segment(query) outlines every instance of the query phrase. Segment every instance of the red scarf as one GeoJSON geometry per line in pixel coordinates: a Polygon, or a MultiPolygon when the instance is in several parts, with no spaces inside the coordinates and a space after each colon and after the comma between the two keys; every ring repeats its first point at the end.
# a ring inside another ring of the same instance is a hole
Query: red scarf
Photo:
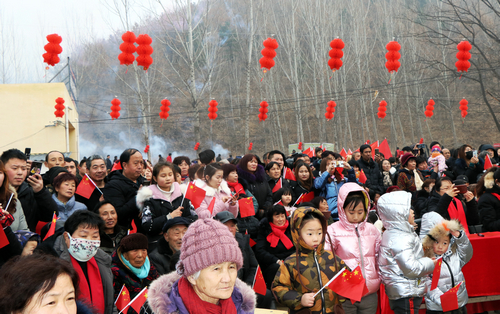
{"type": "Polygon", "coordinates": [[[269,223],[272,229],[272,232],[268,235],[266,239],[271,245],[271,247],[275,248],[278,244],[279,240],[282,240],[281,241],[287,249],[291,249],[293,247],[293,243],[291,241],[285,234],[286,229],[288,228],[289,224],[288,219],[283,226],[277,226],[271,222],[269,223]]]}
{"type": "Polygon", "coordinates": [[[459,199],[455,198],[453,198],[448,208],[448,212],[451,220],[452,219],[458,220],[463,227],[466,234],[467,235],[469,235],[469,231],[465,214],[462,203],[459,199]],[[457,205],[458,206],[455,206],[453,200],[454,200],[457,205]]]}
{"type": "Polygon", "coordinates": [[[230,190],[236,194],[245,194],[244,188],[243,187],[240,183],[236,182],[227,182],[228,186],[229,186],[230,190]]]}
{"type": "Polygon", "coordinates": [[[218,304],[214,304],[201,300],[199,296],[196,293],[191,285],[185,277],[181,277],[178,282],[178,288],[179,294],[188,312],[192,314],[203,314],[207,313],[212,314],[236,314],[237,312],[236,307],[231,297],[224,300],[220,299],[218,304]]]}
{"type": "Polygon", "coordinates": [[[105,311],[105,306],[103,289],[101,277],[97,263],[94,257],[90,259],[87,263],[87,270],[88,276],[90,283],[90,289],[85,275],[83,271],[78,262],[70,255],[72,265],[77,273],[79,278],[79,288],[80,292],[78,298],[79,300],[83,300],[89,305],[90,305],[97,310],[99,314],[103,314],[105,311]]]}

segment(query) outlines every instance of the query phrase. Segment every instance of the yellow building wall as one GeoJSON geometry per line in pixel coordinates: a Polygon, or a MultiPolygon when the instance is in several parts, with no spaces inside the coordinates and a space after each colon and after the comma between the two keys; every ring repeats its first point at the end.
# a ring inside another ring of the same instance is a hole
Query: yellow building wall
{"type": "Polygon", "coordinates": [[[31,155],[44,154],[54,149],[66,153],[70,153],[71,158],[79,160],[79,133],[78,114],[75,106],[64,83],[44,83],[42,84],[0,84],[0,135],[0,152],[12,148],[16,148],[24,152],[25,147],[31,147],[31,155]],[[56,118],[54,112],[55,100],[61,96],[65,101],[66,112],[62,118],[56,118]],[[67,115],[69,122],[69,147],[67,148],[65,123],[67,115]]]}

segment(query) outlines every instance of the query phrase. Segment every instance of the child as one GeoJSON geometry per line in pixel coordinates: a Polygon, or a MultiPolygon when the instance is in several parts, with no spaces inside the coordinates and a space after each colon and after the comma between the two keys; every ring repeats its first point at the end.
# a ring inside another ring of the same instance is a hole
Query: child
{"type": "Polygon", "coordinates": [[[331,252],[324,250],[326,229],[326,220],[319,210],[311,207],[299,207],[293,214],[291,220],[291,232],[296,251],[284,260],[275,276],[272,289],[277,301],[289,308],[289,313],[294,313],[307,308],[311,314],[333,312],[335,305],[339,303],[339,298],[328,286],[314,298],[314,294],[326,284],[341,269],[345,266],[344,262],[331,252]]]}
{"type": "Polygon", "coordinates": [[[367,222],[370,199],[368,194],[362,187],[355,183],[345,183],[339,190],[338,206],[339,222],[329,226],[328,229],[329,238],[332,242],[327,241],[326,246],[326,250],[334,251],[346,264],[351,269],[355,269],[359,264],[369,292],[358,302],[353,303],[348,300],[342,304],[346,314],[354,313],[375,314],[377,310],[378,297],[376,292],[379,290],[380,282],[378,271],[377,259],[381,241],[381,237],[380,233],[374,225],[367,222]]]}
{"type": "Polygon", "coordinates": [[[411,209],[411,193],[403,191],[396,191],[382,195],[378,201],[378,213],[385,229],[382,238],[378,260],[379,272],[382,282],[385,286],[385,291],[389,299],[390,308],[397,314],[408,313],[418,313],[419,308],[425,291],[424,277],[433,271],[436,261],[424,256],[424,252],[420,241],[413,228],[414,215],[411,209]]]}
{"type": "Polygon", "coordinates": [[[287,217],[291,216],[296,207],[292,206],[293,205],[292,200],[293,197],[291,188],[289,187],[283,187],[273,194],[273,202],[276,206],[280,201],[282,205],[286,209],[287,217]]]}
{"type": "Polygon", "coordinates": [[[461,283],[457,294],[458,298],[458,314],[466,313],[466,306],[468,299],[464,276],[461,269],[472,258],[473,248],[462,227],[456,220],[448,221],[439,216],[438,220],[427,214],[422,217],[422,224],[426,220],[432,220],[431,224],[435,226],[425,235],[422,241],[424,249],[425,255],[429,257],[443,257],[441,266],[441,270],[437,288],[431,291],[432,279],[432,275],[427,278],[426,283],[428,292],[425,297],[426,302],[427,313],[443,313],[440,296],[452,288],[461,283]]]}

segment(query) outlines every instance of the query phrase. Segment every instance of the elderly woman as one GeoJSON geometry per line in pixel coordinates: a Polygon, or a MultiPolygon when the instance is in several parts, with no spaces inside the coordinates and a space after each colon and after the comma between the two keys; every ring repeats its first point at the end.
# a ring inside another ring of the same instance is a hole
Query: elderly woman
{"type": "Polygon", "coordinates": [[[417,164],[416,161],[416,157],[411,153],[405,153],[401,158],[401,169],[399,169],[399,173],[397,181],[397,185],[400,190],[406,191],[412,193],[413,202],[416,198],[416,193],[421,190],[423,185],[424,179],[422,175],[418,169],[416,169],[417,164]]]}
{"type": "Polygon", "coordinates": [[[275,205],[266,212],[266,217],[261,220],[255,250],[255,254],[261,267],[266,284],[269,289],[276,273],[285,258],[295,252],[290,229],[289,221],[286,216],[286,209],[280,205],[275,205]]]}
{"type": "Polygon", "coordinates": [[[181,248],[181,253],[176,272],[164,275],[152,283],[149,289],[148,303],[154,313],[178,313],[182,314],[193,313],[210,313],[214,312],[225,313],[253,313],[255,308],[255,293],[249,286],[237,278],[237,273],[243,264],[242,254],[237,242],[232,234],[225,225],[212,219],[207,218],[198,220],[191,224],[184,236],[181,248]]]}
{"type": "MultiPolygon", "coordinates": [[[[160,276],[154,266],[150,263],[147,252],[148,246],[148,239],[145,235],[138,233],[134,233],[124,237],[121,241],[119,246],[112,256],[112,268],[115,300],[124,285],[129,290],[131,300],[153,281],[160,276]]],[[[133,309],[129,309],[129,313],[135,313],[133,309]]]]}
{"type": "Polygon", "coordinates": [[[13,259],[4,265],[0,272],[0,296],[0,307],[3,313],[34,313],[38,314],[49,313],[65,313],[69,314],[84,313],[93,313],[77,300],[78,292],[78,275],[69,262],[50,255],[35,254],[24,257],[18,257],[13,259]]]}

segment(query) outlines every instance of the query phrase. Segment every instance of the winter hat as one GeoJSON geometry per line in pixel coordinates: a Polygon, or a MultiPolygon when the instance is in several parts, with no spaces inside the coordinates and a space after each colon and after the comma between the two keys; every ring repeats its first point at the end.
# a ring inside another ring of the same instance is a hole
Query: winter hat
{"type": "Polygon", "coordinates": [[[140,233],[134,233],[129,235],[128,235],[123,238],[120,243],[120,251],[121,253],[125,253],[132,250],[141,249],[148,249],[148,240],[146,236],[140,233]]]}
{"type": "MultiPolygon", "coordinates": [[[[450,239],[451,231],[460,231],[464,229],[457,220],[443,220],[442,222],[438,223],[428,232],[426,237],[422,240],[422,244],[424,249],[425,256],[430,257],[434,257],[433,247],[433,243],[440,240],[444,237],[450,239]]],[[[451,248],[453,252],[456,250],[456,245],[454,242],[451,248]]]]}
{"type": "Polygon", "coordinates": [[[401,158],[401,167],[405,167],[410,159],[416,159],[416,157],[411,153],[405,153],[401,158]]]}
{"type": "Polygon", "coordinates": [[[432,151],[431,157],[435,158],[436,157],[440,155],[441,155],[441,149],[440,145],[436,144],[437,145],[432,146],[431,153],[432,151]]]}
{"type": "Polygon", "coordinates": [[[236,240],[227,227],[220,222],[210,218],[200,219],[190,225],[183,238],[181,249],[180,259],[177,265],[177,269],[178,273],[187,277],[212,265],[227,262],[233,262],[237,264],[238,271],[243,265],[243,259],[241,251],[236,240]]]}
{"type": "Polygon", "coordinates": [[[55,166],[57,167],[53,167],[46,172],[43,176],[43,180],[45,185],[52,184],[55,178],[62,172],[68,172],[67,168],[55,166]]]}
{"type": "Polygon", "coordinates": [[[16,236],[22,247],[24,247],[28,241],[36,241],[38,244],[40,241],[40,236],[36,233],[30,231],[22,230],[17,230],[19,231],[15,231],[14,233],[16,236]]]}

